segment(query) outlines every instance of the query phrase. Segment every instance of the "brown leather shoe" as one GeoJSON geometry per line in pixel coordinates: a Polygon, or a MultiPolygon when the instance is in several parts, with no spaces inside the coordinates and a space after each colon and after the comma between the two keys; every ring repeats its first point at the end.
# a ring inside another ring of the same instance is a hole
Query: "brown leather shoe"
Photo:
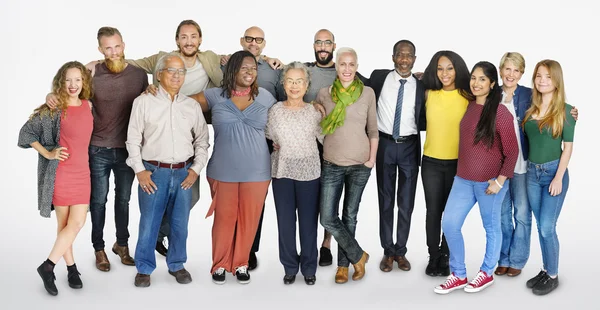
{"type": "Polygon", "coordinates": [[[110,263],[104,250],[100,250],[95,252],[96,262],[96,268],[101,271],[107,272],[110,271],[110,263]]]}
{"type": "Polygon", "coordinates": [[[181,269],[175,272],[173,272],[169,270],[169,274],[173,275],[176,279],[177,282],[181,284],[187,284],[192,282],[192,279],[190,273],[184,268],[181,269]]]}
{"type": "Polygon", "coordinates": [[[405,256],[396,256],[395,259],[396,263],[397,261],[398,268],[404,271],[408,271],[411,270],[411,265],[409,261],[407,260],[405,256]]]}
{"type": "Polygon", "coordinates": [[[507,275],[510,277],[514,277],[520,275],[521,273],[521,269],[518,269],[510,267],[507,271],[507,275]]]}
{"type": "Polygon", "coordinates": [[[500,267],[497,267],[494,273],[496,275],[500,275],[498,276],[504,275],[506,274],[509,268],[508,267],[504,267],[498,266],[500,267]]]}
{"type": "Polygon", "coordinates": [[[370,255],[365,252],[363,252],[363,253],[360,260],[355,264],[353,264],[354,270],[355,270],[351,278],[355,281],[359,280],[363,278],[365,274],[365,265],[368,261],[369,260],[369,256],[370,255]]]}
{"type": "Polygon", "coordinates": [[[115,242],[112,248],[113,253],[114,253],[120,257],[121,261],[124,265],[133,266],[135,266],[135,262],[133,258],[130,256],[128,246],[120,246],[115,242]]]}
{"type": "Polygon", "coordinates": [[[392,271],[393,268],[394,256],[386,256],[384,255],[380,263],[380,267],[379,265],[380,270],[384,272],[388,272],[392,271]]]}
{"type": "Polygon", "coordinates": [[[337,267],[337,269],[335,277],[335,283],[342,284],[348,282],[348,272],[349,268],[347,267],[337,267]]]}
{"type": "Polygon", "coordinates": [[[150,279],[150,275],[137,273],[135,277],[135,281],[134,284],[136,287],[149,287],[151,283],[150,279]]]}

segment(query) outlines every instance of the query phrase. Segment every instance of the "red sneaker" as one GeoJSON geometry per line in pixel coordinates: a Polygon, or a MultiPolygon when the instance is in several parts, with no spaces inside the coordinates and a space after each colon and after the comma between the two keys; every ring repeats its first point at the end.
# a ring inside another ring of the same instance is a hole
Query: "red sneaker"
{"type": "Polygon", "coordinates": [[[488,276],[486,272],[480,270],[476,276],[476,277],[472,279],[470,283],[464,288],[465,292],[473,293],[474,292],[478,292],[484,289],[490,285],[493,284],[494,280],[493,276],[489,275],[488,276]]]}
{"type": "Polygon", "coordinates": [[[467,286],[467,279],[465,278],[461,279],[457,277],[456,277],[454,273],[452,273],[447,277],[446,281],[442,284],[434,288],[434,292],[438,294],[447,294],[453,291],[467,286]]]}

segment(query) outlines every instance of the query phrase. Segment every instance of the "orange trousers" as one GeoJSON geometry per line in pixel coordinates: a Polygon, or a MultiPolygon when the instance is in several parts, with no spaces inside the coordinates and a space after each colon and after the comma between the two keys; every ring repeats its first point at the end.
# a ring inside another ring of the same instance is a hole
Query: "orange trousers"
{"type": "Polygon", "coordinates": [[[212,230],[212,256],[213,262],[211,273],[222,267],[228,272],[235,273],[236,268],[242,266],[248,266],[248,259],[255,236],[270,181],[254,182],[223,182],[207,177],[211,189],[212,203],[206,218],[214,213],[214,218],[212,230]]]}

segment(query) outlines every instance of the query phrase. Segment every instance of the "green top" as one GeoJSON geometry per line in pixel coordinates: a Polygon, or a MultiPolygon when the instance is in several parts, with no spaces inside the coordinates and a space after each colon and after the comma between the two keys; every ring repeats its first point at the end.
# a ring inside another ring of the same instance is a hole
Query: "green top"
{"type": "Polygon", "coordinates": [[[530,118],[525,124],[524,129],[529,142],[529,161],[534,163],[541,164],[553,161],[559,159],[562,153],[562,142],[573,142],[575,125],[575,121],[571,113],[572,106],[566,104],[566,119],[563,126],[562,134],[558,138],[554,139],[548,129],[549,128],[544,128],[541,133],[538,127],[538,121],[530,118]]]}

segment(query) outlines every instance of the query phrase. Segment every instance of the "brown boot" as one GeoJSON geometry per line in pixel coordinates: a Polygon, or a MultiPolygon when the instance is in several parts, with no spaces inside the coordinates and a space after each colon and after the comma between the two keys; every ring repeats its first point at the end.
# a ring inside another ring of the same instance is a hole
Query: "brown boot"
{"type": "Polygon", "coordinates": [[[369,256],[370,255],[365,252],[363,252],[361,259],[355,264],[353,264],[355,272],[353,274],[352,279],[355,281],[359,280],[363,278],[365,274],[365,265],[368,261],[369,260],[369,256]]]}
{"type": "Polygon", "coordinates": [[[115,242],[112,248],[113,253],[114,253],[120,257],[121,261],[124,265],[133,266],[135,266],[135,262],[133,258],[130,256],[128,246],[120,246],[115,242]]]}
{"type": "Polygon", "coordinates": [[[104,250],[100,250],[95,252],[96,260],[96,268],[101,271],[106,271],[104,272],[110,271],[110,263],[104,250]]]}
{"type": "Polygon", "coordinates": [[[348,280],[348,267],[338,267],[336,273],[335,278],[335,282],[339,284],[342,284],[347,282],[348,280]]]}

